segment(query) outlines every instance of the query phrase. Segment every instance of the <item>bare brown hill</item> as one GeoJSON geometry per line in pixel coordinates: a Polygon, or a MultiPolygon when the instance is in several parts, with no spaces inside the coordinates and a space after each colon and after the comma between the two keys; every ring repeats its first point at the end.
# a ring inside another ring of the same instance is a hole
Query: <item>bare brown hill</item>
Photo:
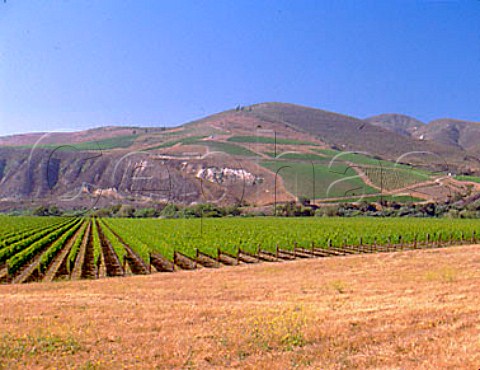
{"type": "Polygon", "coordinates": [[[164,129],[162,128],[125,127],[115,126],[106,126],[82,131],[70,132],[47,132],[29,133],[0,137],[0,146],[22,146],[45,145],[54,145],[75,144],[102,140],[125,136],[130,136],[135,137],[143,134],[157,132],[164,129]]]}
{"type": "MultiPolygon", "coordinates": [[[[0,176],[0,209],[21,208],[28,208],[43,204],[54,204],[64,209],[77,209],[99,207],[122,203],[144,207],[171,202],[189,204],[196,202],[210,202],[222,205],[246,202],[252,204],[273,202],[275,182],[273,174],[253,161],[240,160],[219,152],[199,158],[193,157],[186,160],[182,158],[166,160],[153,152],[129,151],[112,152],[106,151],[52,151],[48,149],[18,149],[0,148],[0,157],[5,163],[5,169],[0,176]]],[[[293,199],[279,180],[277,187],[279,201],[293,199]]]]}
{"type": "Polygon", "coordinates": [[[317,109],[290,104],[276,103],[265,103],[252,106],[252,113],[267,119],[280,120],[285,123],[316,136],[325,143],[336,146],[342,150],[362,151],[388,159],[395,160],[401,156],[407,155],[410,162],[422,162],[421,158],[414,153],[420,152],[428,152],[435,153],[448,163],[454,166],[465,162],[465,154],[462,149],[451,146],[439,145],[435,143],[411,139],[359,119],[317,109]]]}
{"type": "Polygon", "coordinates": [[[370,117],[364,120],[368,122],[373,125],[381,127],[407,137],[411,137],[413,133],[422,128],[426,124],[412,117],[406,115],[400,114],[390,113],[392,114],[382,114],[370,117]]]}
{"type": "Polygon", "coordinates": [[[480,154],[480,123],[453,119],[439,119],[431,122],[427,125],[418,130],[415,134],[416,138],[422,136],[424,140],[432,141],[444,145],[454,146],[466,151],[473,155],[477,155],[480,154]]]}
{"type": "Polygon", "coordinates": [[[356,118],[322,110],[292,104],[280,103],[262,103],[235,110],[231,110],[216,114],[191,123],[193,127],[205,125],[217,125],[222,122],[224,129],[230,127],[230,134],[235,133],[235,130],[246,131],[253,135],[259,130],[265,131],[266,127],[272,132],[282,129],[288,131],[280,135],[293,135],[290,130],[296,131],[295,135],[304,134],[314,138],[325,145],[343,150],[363,152],[386,159],[395,161],[400,158],[404,161],[411,163],[445,167],[445,162],[450,167],[455,168],[468,165],[475,166],[469,159],[465,151],[457,146],[441,144],[400,135],[387,129],[356,118]],[[428,158],[424,159],[421,154],[429,153],[428,158]]]}
{"type": "MultiPolygon", "coordinates": [[[[443,120],[422,126],[410,137],[394,131],[394,126],[408,130],[419,122],[407,116],[395,115],[382,115],[365,120],[322,110],[286,103],[262,103],[221,112],[175,128],[107,127],[72,133],[27,134],[0,138],[0,208],[20,205],[25,208],[41,202],[61,203],[69,208],[127,202],[148,206],[168,201],[188,203],[211,201],[227,204],[242,201],[258,205],[273,204],[276,195],[277,201],[294,199],[298,186],[312,182],[311,160],[323,160],[325,164],[317,164],[316,169],[324,174],[322,178],[332,182],[340,179],[327,165],[336,152],[330,149],[368,153],[371,157],[411,164],[438,174],[459,173],[480,173],[480,161],[476,159],[476,144],[479,125],[461,121],[443,120]],[[275,181],[277,169],[264,163],[273,160],[276,154],[296,152],[291,159],[298,162],[284,163],[294,169],[294,174],[280,173],[275,181]],[[297,161],[307,162],[307,168],[297,161]]],[[[345,163],[370,164],[367,157],[358,158],[345,163]]],[[[360,183],[352,182],[351,187],[364,186],[360,178],[360,183]]]]}

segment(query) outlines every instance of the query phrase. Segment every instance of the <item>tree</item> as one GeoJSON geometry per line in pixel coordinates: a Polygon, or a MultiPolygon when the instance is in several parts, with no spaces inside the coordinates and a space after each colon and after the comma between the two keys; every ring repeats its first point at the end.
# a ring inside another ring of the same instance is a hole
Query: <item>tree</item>
{"type": "Polygon", "coordinates": [[[57,206],[39,206],[33,211],[33,215],[38,216],[61,216],[63,213],[59,210],[57,206]]]}
{"type": "Polygon", "coordinates": [[[167,218],[173,218],[176,216],[179,209],[178,208],[175,204],[171,203],[169,203],[164,207],[160,213],[161,216],[167,218]]]}
{"type": "Polygon", "coordinates": [[[298,201],[301,205],[306,206],[310,206],[311,202],[310,198],[309,198],[305,196],[302,195],[298,197],[298,201]]]}
{"type": "Polygon", "coordinates": [[[140,218],[150,218],[157,217],[158,215],[157,211],[153,208],[143,208],[135,211],[135,217],[140,218]]]}
{"type": "Polygon", "coordinates": [[[118,217],[130,218],[134,217],[135,211],[135,210],[132,206],[128,205],[122,205],[117,214],[118,217]]]}

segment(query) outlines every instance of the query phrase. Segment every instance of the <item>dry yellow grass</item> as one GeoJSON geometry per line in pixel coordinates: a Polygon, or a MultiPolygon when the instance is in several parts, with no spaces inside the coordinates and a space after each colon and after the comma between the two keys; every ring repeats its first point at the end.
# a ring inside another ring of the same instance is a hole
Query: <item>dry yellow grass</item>
{"type": "Polygon", "coordinates": [[[478,369],[480,364],[480,246],[465,246],[446,249],[310,260],[218,269],[92,281],[45,283],[0,287],[0,368],[123,368],[215,368],[278,369],[301,368],[327,369],[331,368],[430,369],[478,369]]]}

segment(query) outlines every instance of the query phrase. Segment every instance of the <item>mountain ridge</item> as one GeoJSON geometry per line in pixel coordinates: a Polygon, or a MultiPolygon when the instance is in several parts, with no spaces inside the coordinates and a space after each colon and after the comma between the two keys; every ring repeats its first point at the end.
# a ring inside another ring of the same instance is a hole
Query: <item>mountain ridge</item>
{"type": "Polygon", "coordinates": [[[415,197],[430,199],[447,196],[463,185],[442,191],[436,190],[434,180],[450,174],[480,174],[480,161],[476,160],[475,143],[465,140],[475,135],[468,131],[473,126],[456,122],[436,123],[431,126],[438,131],[425,132],[426,139],[416,133],[430,126],[426,124],[409,136],[394,132],[395,124],[406,128],[417,122],[411,117],[395,114],[387,114],[370,117],[374,123],[347,115],[290,103],[268,102],[228,109],[173,128],[108,126],[70,133],[27,134],[0,138],[0,204],[22,204],[26,207],[43,202],[54,202],[66,198],[68,207],[89,207],[101,193],[101,204],[130,202],[137,205],[157,204],[171,201],[190,203],[200,202],[243,203],[262,205],[294,199],[301,195],[324,199],[349,199],[360,191],[370,195],[381,190],[375,170],[381,163],[388,168],[403,167],[391,173],[389,191],[407,189],[415,181],[428,189],[415,190],[415,197]],[[443,127],[460,126],[461,130],[444,140],[443,127]],[[383,127],[382,120],[391,124],[383,127]]]}

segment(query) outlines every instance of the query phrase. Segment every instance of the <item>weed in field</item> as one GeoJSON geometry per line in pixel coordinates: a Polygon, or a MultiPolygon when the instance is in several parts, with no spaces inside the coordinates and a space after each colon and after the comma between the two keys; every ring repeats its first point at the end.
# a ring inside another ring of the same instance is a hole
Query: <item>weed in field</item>
{"type": "Polygon", "coordinates": [[[345,293],[347,289],[347,285],[344,281],[340,280],[335,280],[330,283],[330,285],[334,290],[340,294],[341,294],[345,293]]]}
{"type": "Polygon", "coordinates": [[[101,361],[93,361],[89,360],[77,369],[82,370],[93,370],[100,369],[104,367],[101,361]]]}
{"type": "Polygon", "coordinates": [[[308,328],[307,321],[307,315],[303,307],[299,306],[291,306],[283,309],[273,308],[259,311],[245,318],[242,317],[238,325],[224,325],[217,338],[217,343],[219,346],[219,351],[223,353],[223,365],[230,363],[230,361],[244,361],[252,355],[276,351],[291,351],[298,347],[304,346],[307,342],[307,337],[306,332],[308,328]]]}
{"type": "Polygon", "coordinates": [[[73,354],[79,351],[81,347],[75,339],[71,337],[63,338],[56,336],[47,335],[47,336],[40,335],[38,336],[26,335],[19,337],[14,337],[8,334],[7,334],[0,338],[0,358],[19,358],[25,355],[29,355],[33,356],[39,354],[52,353],[73,354]]]}
{"type": "Polygon", "coordinates": [[[249,341],[250,347],[254,350],[267,350],[278,349],[290,351],[294,348],[303,346],[306,342],[304,335],[304,331],[307,325],[307,319],[302,307],[297,307],[285,309],[279,312],[269,312],[254,316],[248,323],[249,328],[249,341]]]}
{"type": "Polygon", "coordinates": [[[452,283],[456,281],[458,277],[458,270],[454,268],[450,267],[443,267],[443,268],[433,271],[428,271],[425,275],[426,280],[429,281],[439,281],[447,283],[452,283]]]}

